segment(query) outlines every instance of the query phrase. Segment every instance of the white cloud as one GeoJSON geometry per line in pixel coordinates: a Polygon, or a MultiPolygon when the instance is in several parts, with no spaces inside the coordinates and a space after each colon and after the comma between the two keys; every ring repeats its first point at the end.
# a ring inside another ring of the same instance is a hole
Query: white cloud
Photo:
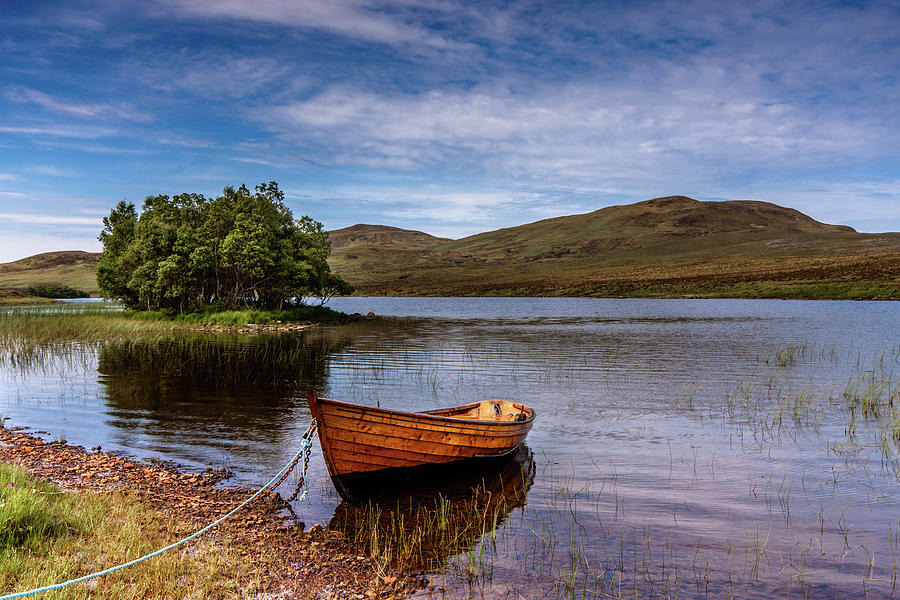
{"type": "MultiPolygon", "coordinates": [[[[652,87],[621,84],[613,87],[584,81],[563,86],[535,85],[526,95],[499,85],[466,90],[390,95],[336,87],[311,98],[257,112],[277,135],[283,135],[288,142],[315,139],[336,164],[413,169],[441,166],[489,171],[496,175],[553,182],[639,180],[655,174],[669,178],[675,172],[696,176],[713,165],[735,167],[772,164],[804,167],[839,158],[867,158],[884,152],[897,131],[885,131],[878,123],[843,116],[840,110],[770,102],[760,97],[747,97],[741,102],[728,102],[700,93],[680,93],[680,76],[671,81],[660,80],[652,87]]],[[[695,81],[701,92],[718,86],[721,73],[706,81],[695,81]]]]}

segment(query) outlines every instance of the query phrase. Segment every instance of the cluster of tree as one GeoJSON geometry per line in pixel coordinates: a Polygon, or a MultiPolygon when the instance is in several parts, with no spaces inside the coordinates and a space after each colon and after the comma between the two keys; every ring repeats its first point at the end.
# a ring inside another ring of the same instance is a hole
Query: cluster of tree
{"type": "Polygon", "coordinates": [[[283,309],[287,305],[302,304],[304,296],[324,298],[352,293],[352,286],[331,271],[326,259],[330,251],[328,236],[321,224],[307,216],[296,219],[284,204],[284,195],[275,182],[257,185],[252,193],[243,185],[236,189],[229,187],[216,199],[208,199],[199,194],[147,197],[139,215],[132,203],[120,202],[103,221],[104,227],[98,239],[104,244],[97,271],[97,281],[102,296],[122,302],[126,307],[148,310],[168,309],[184,312],[212,306],[224,309],[283,309]]]}
{"type": "Polygon", "coordinates": [[[30,296],[59,299],[89,298],[89,293],[66,285],[58,285],[56,286],[37,286],[26,288],[25,293],[30,296]]]}

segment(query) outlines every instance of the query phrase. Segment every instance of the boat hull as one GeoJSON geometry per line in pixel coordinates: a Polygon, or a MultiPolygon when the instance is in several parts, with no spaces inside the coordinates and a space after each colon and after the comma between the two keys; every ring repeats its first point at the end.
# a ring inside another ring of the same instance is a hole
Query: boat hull
{"type": "Polygon", "coordinates": [[[420,478],[424,479],[467,470],[477,470],[494,467],[508,461],[523,442],[533,423],[535,411],[523,405],[505,401],[494,401],[423,413],[395,411],[319,398],[313,393],[308,394],[310,409],[317,422],[319,437],[328,470],[336,489],[344,500],[358,502],[385,488],[420,478]],[[488,414],[493,409],[497,414],[488,414]]]}

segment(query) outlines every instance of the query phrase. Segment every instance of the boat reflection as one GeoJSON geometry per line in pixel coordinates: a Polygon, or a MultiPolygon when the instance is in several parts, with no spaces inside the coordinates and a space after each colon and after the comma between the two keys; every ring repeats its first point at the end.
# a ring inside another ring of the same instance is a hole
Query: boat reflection
{"type": "Polygon", "coordinates": [[[507,463],[488,472],[468,473],[441,480],[421,481],[386,490],[363,504],[341,503],[336,509],[328,528],[341,532],[358,553],[369,557],[383,565],[405,572],[420,571],[432,572],[441,570],[451,557],[474,550],[486,535],[492,537],[514,509],[525,507],[527,494],[534,480],[535,466],[531,450],[524,443],[507,463]]]}

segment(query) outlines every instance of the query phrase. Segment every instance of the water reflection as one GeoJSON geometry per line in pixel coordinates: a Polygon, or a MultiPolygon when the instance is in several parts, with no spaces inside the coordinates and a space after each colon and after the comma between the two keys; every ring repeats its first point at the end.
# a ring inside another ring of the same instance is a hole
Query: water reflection
{"type": "Polygon", "coordinates": [[[131,446],[146,446],[165,455],[176,448],[203,448],[206,455],[195,458],[208,460],[210,450],[249,456],[257,445],[291,447],[297,443],[292,439],[293,425],[309,420],[308,409],[297,398],[299,389],[324,387],[327,374],[328,355],[339,350],[347,341],[327,339],[321,335],[301,333],[276,336],[175,336],[156,339],[109,342],[98,349],[97,364],[101,395],[107,406],[105,424],[112,428],[114,440],[129,441],[131,446]]]}
{"type": "Polygon", "coordinates": [[[443,571],[452,557],[478,552],[480,564],[487,565],[487,560],[480,546],[486,537],[494,537],[514,509],[523,508],[535,475],[535,467],[532,451],[523,444],[512,460],[494,469],[458,474],[449,479],[425,481],[420,480],[404,489],[395,488],[362,505],[342,502],[336,509],[328,527],[343,533],[359,553],[404,571],[443,571]]]}

